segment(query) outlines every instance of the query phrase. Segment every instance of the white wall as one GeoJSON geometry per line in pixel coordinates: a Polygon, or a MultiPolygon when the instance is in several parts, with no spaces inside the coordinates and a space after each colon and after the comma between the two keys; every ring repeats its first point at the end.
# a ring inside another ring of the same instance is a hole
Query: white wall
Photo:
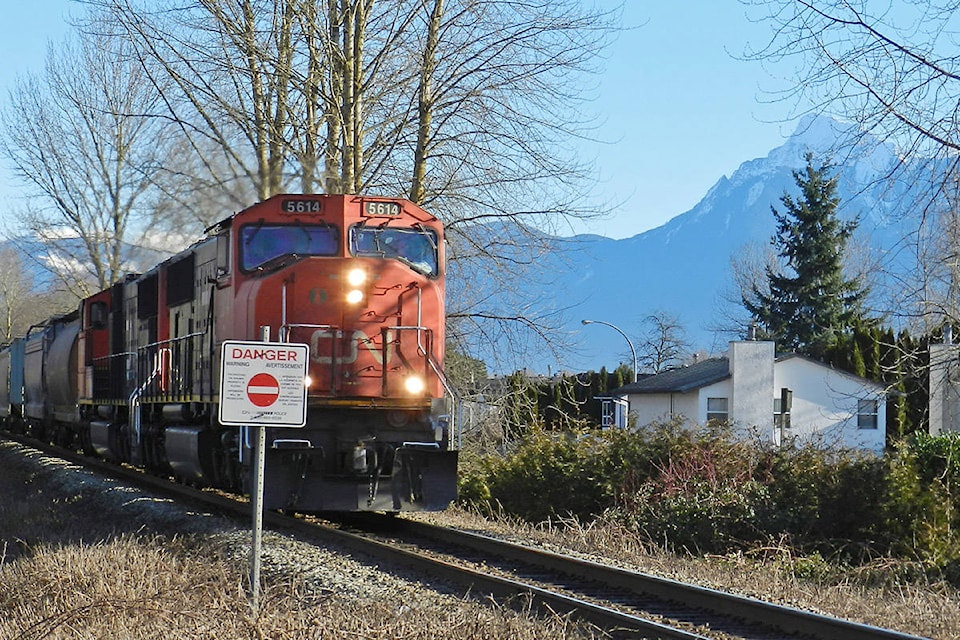
{"type": "Polygon", "coordinates": [[[774,400],[780,397],[781,389],[785,387],[793,391],[791,427],[784,432],[785,437],[822,446],[856,448],[882,453],[885,446],[886,407],[884,390],[881,386],[800,357],[789,357],[776,362],[773,342],[761,341],[730,342],[731,378],[704,387],[689,393],[637,394],[629,396],[631,414],[635,415],[638,427],[682,415],[690,423],[705,424],[707,412],[707,399],[711,397],[727,397],[730,420],[741,436],[775,444],[780,442],[780,432],[774,421],[774,400]],[[877,400],[877,429],[860,429],[857,424],[858,402],[861,398],[877,400]]]}
{"type": "Polygon", "coordinates": [[[734,341],[730,343],[730,369],[732,376],[731,399],[731,419],[736,426],[750,430],[755,429],[769,434],[772,427],[772,399],[774,395],[774,372],[775,346],[772,341],[734,341]]]}
{"type": "Polygon", "coordinates": [[[667,422],[675,416],[680,416],[692,422],[698,422],[698,394],[696,390],[689,393],[636,394],[628,396],[630,409],[630,414],[636,417],[636,426],[643,426],[655,422],[667,422]]]}
{"type": "MultiPolygon", "coordinates": [[[[778,395],[780,388],[787,387],[793,391],[793,403],[791,413],[791,428],[785,431],[786,436],[824,446],[856,448],[882,453],[885,446],[886,404],[882,387],[848,374],[831,369],[800,357],[792,357],[778,362],[775,368],[774,385],[778,395]],[[857,423],[858,401],[862,399],[873,399],[877,401],[877,429],[859,429],[857,423]]],[[[772,413],[772,398],[770,404],[772,413]]]]}
{"type": "Polygon", "coordinates": [[[929,383],[929,434],[936,435],[951,431],[960,431],[960,373],[960,361],[958,361],[958,346],[951,344],[930,344],[929,383]]]}

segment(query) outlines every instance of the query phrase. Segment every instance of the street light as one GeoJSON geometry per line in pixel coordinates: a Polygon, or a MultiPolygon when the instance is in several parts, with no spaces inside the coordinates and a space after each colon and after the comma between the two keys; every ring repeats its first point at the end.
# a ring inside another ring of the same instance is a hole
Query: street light
{"type": "Polygon", "coordinates": [[[584,319],[580,322],[584,325],[595,324],[601,324],[611,328],[618,332],[626,340],[631,352],[633,360],[633,365],[634,381],[637,381],[638,377],[637,355],[633,344],[628,335],[615,325],[604,321],[584,319]]]}

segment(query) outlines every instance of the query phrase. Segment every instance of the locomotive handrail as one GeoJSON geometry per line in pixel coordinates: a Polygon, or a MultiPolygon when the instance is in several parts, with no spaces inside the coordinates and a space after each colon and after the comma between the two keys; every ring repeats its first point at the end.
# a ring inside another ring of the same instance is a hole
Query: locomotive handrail
{"type": "MultiPolygon", "coordinates": [[[[281,285],[281,323],[278,329],[278,336],[281,342],[289,341],[290,329],[294,328],[315,329],[321,329],[336,332],[340,332],[342,327],[326,324],[292,323],[287,323],[287,282],[285,279],[281,285]]],[[[338,333],[334,333],[331,339],[330,384],[329,388],[332,392],[337,390],[336,361],[338,342],[338,333]]]]}
{"type": "MultiPolygon", "coordinates": [[[[161,355],[163,351],[169,352],[169,349],[159,349],[155,355],[155,366],[153,371],[141,385],[132,391],[129,397],[128,404],[131,414],[131,420],[135,437],[135,444],[139,447],[141,443],[141,406],[139,400],[140,397],[147,387],[157,376],[160,372],[162,368],[163,359],[161,355]]],[[[139,448],[136,453],[139,455],[139,448]]]]}
{"type": "Polygon", "coordinates": [[[96,362],[113,359],[114,358],[135,356],[138,355],[137,352],[120,352],[122,353],[111,354],[104,356],[100,356],[92,359],[92,362],[96,362]]]}
{"type": "MultiPolygon", "coordinates": [[[[457,449],[461,448],[462,442],[462,433],[460,429],[459,411],[460,407],[460,397],[450,382],[442,368],[437,361],[432,350],[427,350],[421,341],[421,333],[432,334],[432,329],[421,325],[394,325],[381,328],[384,335],[383,343],[384,355],[384,362],[386,362],[386,354],[387,344],[386,333],[390,331],[417,331],[417,351],[424,356],[427,364],[436,375],[442,386],[453,402],[452,412],[450,414],[450,424],[451,430],[455,430],[457,445],[457,449]]],[[[386,376],[387,367],[383,366],[383,371],[386,376]]]]}
{"type": "Polygon", "coordinates": [[[449,416],[451,430],[455,430],[458,450],[462,448],[462,432],[460,428],[461,419],[460,421],[461,400],[459,395],[449,381],[445,373],[436,361],[432,354],[428,354],[427,357],[428,362],[436,374],[442,385],[451,398],[453,405],[452,410],[449,416]]]}
{"type": "Polygon", "coordinates": [[[454,389],[442,368],[437,361],[433,352],[429,352],[422,343],[421,335],[421,329],[429,331],[427,327],[422,327],[422,299],[423,291],[416,283],[412,283],[410,288],[415,288],[417,292],[417,347],[419,352],[424,355],[428,364],[437,376],[446,392],[450,395],[453,406],[448,418],[451,430],[455,430],[458,450],[462,444],[462,433],[460,429],[459,411],[461,405],[459,396],[454,389]]]}
{"type": "MultiPolygon", "coordinates": [[[[178,392],[182,395],[184,383],[180,373],[184,365],[189,363],[183,362],[184,353],[179,346],[190,340],[204,337],[210,333],[209,329],[204,331],[199,331],[179,336],[168,338],[144,345],[138,348],[138,354],[143,353],[149,354],[152,349],[156,349],[158,354],[166,353],[167,362],[167,369],[173,377],[167,375],[163,368],[164,362],[161,356],[159,375],[161,375],[160,392],[165,395],[169,396],[178,392]],[[168,388],[171,382],[177,386],[173,391],[168,388]]],[[[154,380],[158,372],[153,372],[145,385],[154,380]]],[[[193,384],[191,380],[186,380],[187,385],[193,384]]]]}
{"type": "Polygon", "coordinates": [[[188,334],[151,343],[138,347],[138,352],[154,347],[158,347],[162,345],[170,344],[183,341],[188,339],[206,335],[208,331],[201,331],[188,334]]]}
{"type": "Polygon", "coordinates": [[[286,341],[289,335],[288,330],[292,328],[308,328],[321,329],[338,330],[343,329],[335,325],[325,324],[294,323],[282,323],[279,329],[279,335],[282,342],[286,341]]]}
{"type": "MultiPolygon", "coordinates": [[[[336,390],[336,377],[335,373],[336,361],[337,339],[343,327],[327,324],[297,323],[286,323],[286,312],[284,303],[282,311],[281,322],[278,332],[278,336],[281,342],[288,341],[290,334],[290,330],[294,328],[313,329],[320,329],[332,332],[331,341],[330,382],[329,390],[333,391],[336,390]]],[[[284,290],[284,300],[286,295],[284,290]]]]}

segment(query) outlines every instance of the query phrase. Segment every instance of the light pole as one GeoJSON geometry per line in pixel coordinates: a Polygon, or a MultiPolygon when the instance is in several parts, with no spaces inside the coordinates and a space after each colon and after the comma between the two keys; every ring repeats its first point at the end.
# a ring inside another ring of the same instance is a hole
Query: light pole
{"type": "Polygon", "coordinates": [[[619,333],[626,341],[629,346],[633,360],[633,364],[634,382],[638,380],[638,376],[637,355],[633,344],[627,334],[614,324],[608,322],[595,320],[584,319],[580,322],[584,325],[595,324],[601,324],[610,327],[619,333]]]}

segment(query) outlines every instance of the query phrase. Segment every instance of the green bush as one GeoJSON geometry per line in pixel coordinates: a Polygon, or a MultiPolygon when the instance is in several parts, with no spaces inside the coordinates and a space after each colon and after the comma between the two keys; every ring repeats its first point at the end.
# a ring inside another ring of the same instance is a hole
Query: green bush
{"type": "Polygon", "coordinates": [[[895,553],[913,557],[930,567],[945,571],[949,576],[960,575],[955,569],[960,556],[960,517],[956,503],[957,484],[960,479],[960,434],[953,433],[934,437],[919,432],[897,446],[890,458],[890,488],[887,512],[890,529],[897,532],[895,553]]]}
{"type": "Polygon", "coordinates": [[[765,485],[770,496],[765,509],[758,513],[758,526],[770,536],[786,535],[801,548],[809,548],[831,553],[866,556],[886,552],[892,543],[886,511],[890,493],[888,464],[884,459],[845,451],[827,451],[810,446],[788,447],[765,450],[756,471],[756,479],[765,485]]]}
{"type": "Polygon", "coordinates": [[[572,515],[582,519],[587,519],[599,513],[610,500],[608,483],[598,476],[596,461],[598,441],[590,437],[579,437],[575,434],[561,434],[536,431],[524,439],[513,452],[499,463],[491,466],[491,473],[487,480],[492,500],[507,512],[533,522],[572,515]]]}
{"type": "Polygon", "coordinates": [[[749,445],[735,441],[722,431],[686,431],[674,433],[666,458],[653,465],[653,471],[640,490],[632,495],[622,494],[619,514],[653,541],[673,549],[706,552],[722,552],[756,539],[761,533],[754,524],[758,507],[767,501],[766,489],[752,478],[755,454],[749,445]]]}
{"type": "Polygon", "coordinates": [[[883,458],[805,446],[757,447],[736,439],[722,429],[684,429],[679,423],[667,423],[635,431],[561,433],[532,429],[506,456],[462,456],[460,502],[489,511],[499,511],[533,522],[572,516],[584,521],[605,514],[656,542],[679,551],[722,552],[760,542],[791,543],[799,554],[863,563],[884,555],[911,559],[934,571],[960,576],[960,516],[953,500],[960,486],[960,435],[933,437],[917,434],[883,458]]]}
{"type": "Polygon", "coordinates": [[[490,474],[490,467],[492,459],[470,454],[469,452],[461,452],[459,459],[458,488],[458,503],[465,507],[483,511],[487,509],[490,503],[491,495],[487,480],[490,474]]]}
{"type": "MultiPolygon", "coordinates": [[[[639,502],[637,510],[632,513],[633,526],[652,541],[672,550],[694,553],[720,553],[744,547],[747,542],[756,540],[759,532],[753,525],[757,503],[766,500],[762,485],[749,481],[737,486],[718,486],[701,482],[688,484],[682,492],[647,494],[648,500],[639,502]]],[[[656,485],[651,482],[650,489],[656,491],[656,485]]]]}
{"type": "Polygon", "coordinates": [[[935,482],[941,483],[948,492],[955,495],[960,487],[960,433],[952,432],[937,436],[932,436],[925,433],[917,432],[907,442],[907,449],[914,458],[921,481],[929,485],[935,482]]]}

